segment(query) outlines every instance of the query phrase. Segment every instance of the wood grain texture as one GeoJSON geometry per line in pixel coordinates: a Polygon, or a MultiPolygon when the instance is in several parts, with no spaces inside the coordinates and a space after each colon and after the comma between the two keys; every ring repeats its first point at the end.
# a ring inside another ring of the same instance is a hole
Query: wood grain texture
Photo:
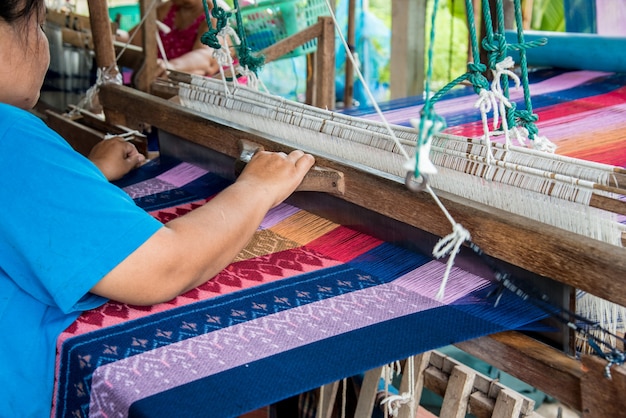
{"type": "MultiPolygon", "coordinates": [[[[522,334],[511,331],[456,344],[462,350],[510,374],[519,379],[532,385],[541,391],[557,399],[566,405],[580,411],[582,407],[581,394],[581,380],[583,376],[583,369],[580,362],[547,345],[522,334]]],[[[608,382],[598,381],[599,386],[608,382]]]]}
{"type": "Polygon", "coordinates": [[[610,370],[611,378],[605,377],[605,371],[606,361],[598,358],[586,355],[582,359],[584,371],[581,383],[582,409],[582,417],[621,417],[626,415],[626,368],[619,366],[612,366],[610,370]]]}

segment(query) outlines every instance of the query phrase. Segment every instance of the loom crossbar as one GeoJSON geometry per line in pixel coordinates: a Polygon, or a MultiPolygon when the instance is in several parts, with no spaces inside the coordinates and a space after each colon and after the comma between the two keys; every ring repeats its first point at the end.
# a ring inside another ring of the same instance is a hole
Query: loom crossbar
{"type": "MultiPolygon", "coordinates": [[[[439,197],[455,219],[472,232],[472,240],[491,256],[537,274],[565,283],[621,305],[626,305],[626,249],[607,244],[464,199],[450,194],[439,193],[439,197]]],[[[188,140],[234,158],[239,156],[238,142],[243,139],[258,143],[268,150],[288,152],[293,148],[283,139],[260,134],[244,126],[228,123],[159,98],[123,86],[106,85],[101,87],[100,98],[109,122],[131,127],[144,123],[161,128],[188,140]],[[122,109],[133,109],[132,115],[127,115],[122,109]]],[[[429,196],[408,191],[401,182],[366,167],[356,166],[347,161],[331,160],[317,154],[317,163],[344,173],[346,190],[342,199],[439,236],[446,236],[450,231],[450,224],[429,196]]]]}

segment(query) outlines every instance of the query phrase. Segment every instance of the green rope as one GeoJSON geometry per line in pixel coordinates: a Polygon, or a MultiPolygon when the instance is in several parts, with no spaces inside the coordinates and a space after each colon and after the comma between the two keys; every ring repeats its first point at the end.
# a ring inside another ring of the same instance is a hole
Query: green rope
{"type": "Polygon", "coordinates": [[[517,31],[518,44],[510,45],[508,49],[514,49],[519,51],[520,57],[520,64],[524,94],[525,106],[526,110],[515,110],[511,112],[508,121],[512,123],[510,126],[516,126],[520,125],[529,131],[529,139],[533,140],[538,132],[535,122],[538,120],[538,116],[533,113],[528,78],[526,50],[538,46],[542,46],[547,43],[547,39],[541,38],[534,42],[524,42],[523,21],[521,10],[521,0],[514,0],[515,16],[517,31]]]}
{"type": "MultiPolygon", "coordinates": [[[[518,43],[514,44],[507,44],[505,35],[503,2],[499,0],[496,3],[497,31],[494,27],[488,0],[482,0],[483,19],[485,26],[485,36],[479,45],[474,15],[473,0],[465,0],[466,6],[467,21],[473,62],[468,63],[467,72],[448,83],[433,96],[426,104],[430,106],[439,100],[453,88],[467,80],[478,94],[482,89],[489,90],[489,82],[484,74],[488,69],[496,70],[496,65],[505,59],[509,50],[515,50],[520,52],[521,83],[524,91],[525,110],[517,110],[515,103],[511,103],[511,108],[507,109],[506,114],[508,126],[523,126],[529,133],[529,139],[534,139],[538,131],[535,123],[538,119],[537,115],[533,113],[528,82],[528,73],[526,53],[527,49],[545,45],[548,40],[544,39],[528,42],[524,41],[522,16],[520,0],[514,0],[515,19],[516,23],[518,43]],[[487,54],[487,65],[480,62],[480,44],[487,54]]],[[[509,81],[507,75],[502,75],[500,81],[503,87],[503,93],[508,100],[509,97],[509,81]]],[[[432,59],[430,48],[428,60],[432,59]]],[[[431,43],[434,38],[431,30],[431,43]]]]}
{"type": "MultiPolygon", "coordinates": [[[[207,0],[203,0],[206,22],[207,20],[208,31],[201,36],[201,42],[206,45],[214,49],[220,49],[221,45],[218,38],[218,34],[228,25],[228,21],[231,17],[232,13],[225,10],[215,3],[212,11],[209,10],[207,0]],[[211,16],[217,20],[214,28],[211,20],[211,16]]],[[[236,31],[241,43],[236,47],[237,55],[240,65],[256,74],[263,65],[265,60],[264,56],[260,55],[253,55],[251,48],[248,47],[245,32],[243,28],[243,22],[239,8],[238,0],[234,0],[234,4],[236,24],[236,31]]]]}
{"type": "Polygon", "coordinates": [[[430,137],[439,131],[445,128],[445,119],[439,115],[434,110],[434,101],[430,96],[430,80],[432,80],[435,31],[435,23],[439,0],[434,0],[434,4],[431,23],[430,40],[428,52],[428,60],[427,71],[425,79],[425,103],[421,111],[421,115],[418,130],[418,137],[416,151],[416,162],[414,172],[414,177],[419,177],[420,173],[418,165],[420,148],[427,144],[430,137]],[[424,129],[428,120],[429,123],[428,129],[424,129]]]}

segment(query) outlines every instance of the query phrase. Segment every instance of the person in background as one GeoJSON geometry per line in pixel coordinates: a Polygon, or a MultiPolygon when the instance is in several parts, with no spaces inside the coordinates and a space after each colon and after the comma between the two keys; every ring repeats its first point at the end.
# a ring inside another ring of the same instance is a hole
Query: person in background
{"type": "Polygon", "coordinates": [[[136,205],[128,195],[107,180],[121,176],[143,161],[131,144],[118,140],[107,140],[91,154],[92,161],[75,152],[68,143],[30,111],[36,103],[50,59],[48,41],[42,29],[46,17],[45,0],[5,0],[0,3],[0,181],[2,216],[0,220],[0,336],[0,415],[8,417],[49,417],[53,392],[56,339],[84,311],[101,305],[109,299],[136,305],[151,305],[167,301],[209,280],[230,263],[251,238],[267,211],[281,202],[294,191],[315,161],[312,156],[297,150],[287,154],[260,151],[256,153],[236,181],[203,206],[164,225],[136,205]]]}
{"type": "MultiPolygon", "coordinates": [[[[158,76],[164,75],[167,70],[173,70],[206,76],[213,76],[219,72],[219,65],[213,57],[213,49],[202,43],[201,38],[204,33],[208,31],[203,2],[202,0],[168,0],[157,7],[157,20],[162,23],[159,33],[165,56],[159,51],[158,65],[161,71],[158,76]]],[[[117,41],[125,42],[129,41],[136,45],[142,45],[142,37],[140,29],[136,27],[127,32],[119,31],[116,37],[117,41]]],[[[213,5],[212,0],[208,0],[207,5],[211,11],[213,5]]]]}

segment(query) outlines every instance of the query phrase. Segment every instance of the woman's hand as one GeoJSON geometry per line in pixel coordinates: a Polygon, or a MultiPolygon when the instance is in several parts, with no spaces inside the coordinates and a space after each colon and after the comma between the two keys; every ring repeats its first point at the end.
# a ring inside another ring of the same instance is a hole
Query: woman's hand
{"type": "Polygon", "coordinates": [[[93,147],[88,157],[102,172],[109,181],[117,180],[122,177],[133,169],[138,167],[145,162],[145,156],[137,151],[136,146],[120,137],[116,137],[103,140],[93,147]]]}
{"type": "Polygon", "coordinates": [[[313,156],[300,150],[294,150],[290,154],[261,151],[256,152],[238,178],[236,182],[241,183],[252,184],[253,189],[263,190],[263,195],[273,200],[271,207],[275,206],[280,203],[290,195],[298,186],[315,161],[313,156]]]}

